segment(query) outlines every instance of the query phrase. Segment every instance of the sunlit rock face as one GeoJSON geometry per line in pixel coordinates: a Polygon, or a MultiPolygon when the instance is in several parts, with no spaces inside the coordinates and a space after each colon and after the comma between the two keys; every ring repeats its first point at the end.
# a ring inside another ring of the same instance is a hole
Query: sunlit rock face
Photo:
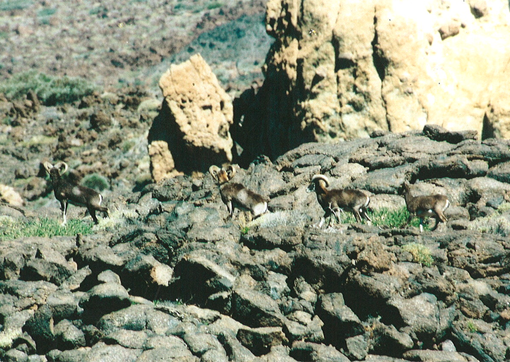
{"type": "Polygon", "coordinates": [[[159,84],[163,94],[164,100],[161,112],[155,120],[149,134],[149,154],[151,158],[151,167],[153,179],[158,181],[164,178],[171,177],[183,172],[204,171],[212,164],[220,164],[232,160],[232,150],[233,143],[229,130],[233,120],[233,110],[231,98],[223,89],[209,66],[199,54],[193,56],[187,61],[178,65],[172,65],[168,71],[161,77],[159,84]]]}
{"type": "Polygon", "coordinates": [[[367,136],[377,130],[398,132],[422,128],[426,124],[436,124],[453,131],[469,129],[476,130],[483,137],[510,137],[510,94],[507,83],[510,72],[510,25],[509,3],[504,0],[441,1],[435,0],[412,2],[401,0],[374,0],[370,1],[344,0],[268,0],[265,29],[275,40],[264,67],[266,80],[252,101],[257,112],[247,112],[242,124],[246,131],[256,128],[261,134],[256,140],[240,137],[243,148],[252,154],[263,153],[275,157],[303,142],[312,141],[328,142],[367,136]]]}

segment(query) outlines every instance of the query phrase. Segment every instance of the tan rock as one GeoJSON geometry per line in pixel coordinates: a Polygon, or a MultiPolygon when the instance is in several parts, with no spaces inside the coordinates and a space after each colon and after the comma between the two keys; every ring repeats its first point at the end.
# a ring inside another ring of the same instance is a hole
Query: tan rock
{"type": "Polygon", "coordinates": [[[425,124],[436,124],[454,131],[472,129],[487,137],[510,137],[509,114],[510,95],[507,84],[510,74],[510,14],[507,0],[486,1],[482,0],[432,0],[419,2],[403,0],[302,0],[268,0],[265,29],[276,39],[264,68],[266,79],[258,98],[263,102],[259,107],[269,110],[263,119],[244,121],[268,130],[263,144],[269,144],[261,152],[274,157],[302,142],[311,141],[331,142],[358,137],[366,137],[375,130],[405,131],[411,129],[422,129],[425,124]]]}
{"type": "Polygon", "coordinates": [[[20,194],[13,188],[9,186],[1,184],[0,185],[0,202],[4,202],[8,204],[13,206],[20,207],[24,206],[24,201],[20,194]]]}
{"type": "Polygon", "coordinates": [[[158,181],[166,177],[172,177],[181,172],[189,173],[193,171],[205,172],[211,164],[220,164],[232,160],[232,152],[233,142],[229,132],[230,126],[233,122],[233,109],[231,100],[227,93],[223,90],[211,69],[201,56],[198,54],[193,56],[187,61],[178,65],[171,65],[170,69],[161,77],[159,84],[165,99],[160,113],[154,122],[149,134],[149,152],[151,159],[151,167],[153,179],[158,181]]]}

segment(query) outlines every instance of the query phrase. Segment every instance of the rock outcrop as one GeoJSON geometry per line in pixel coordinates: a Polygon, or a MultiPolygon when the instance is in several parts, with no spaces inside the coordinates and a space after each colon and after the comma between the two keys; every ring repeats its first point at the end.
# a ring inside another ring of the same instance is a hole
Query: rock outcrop
{"type": "Polygon", "coordinates": [[[178,65],[172,65],[168,71],[161,77],[159,84],[165,99],[160,113],[154,122],[149,133],[149,154],[151,158],[151,168],[153,179],[159,181],[164,178],[171,177],[183,172],[188,173],[195,171],[205,172],[211,164],[220,164],[232,160],[232,148],[233,144],[229,129],[233,121],[233,111],[231,99],[221,87],[216,77],[210,68],[200,55],[196,54],[187,61],[178,65]]]}
{"type": "Polygon", "coordinates": [[[250,90],[240,102],[243,106],[236,122],[242,120],[241,131],[236,139],[246,151],[248,160],[261,153],[273,158],[306,141],[326,142],[367,136],[375,130],[388,130],[398,132],[414,129],[422,129],[425,124],[436,124],[451,130],[474,129],[484,138],[497,137],[510,138],[510,96],[506,82],[510,74],[510,45],[507,40],[510,36],[510,15],[508,1],[471,0],[427,1],[412,4],[404,0],[373,0],[369,1],[335,0],[305,0],[301,2],[290,0],[269,0],[267,4],[266,30],[275,40],[265,65],[265,83],[256,95],[250,90]],[[261,134],[253,138],[253,130],[261,134]]]}

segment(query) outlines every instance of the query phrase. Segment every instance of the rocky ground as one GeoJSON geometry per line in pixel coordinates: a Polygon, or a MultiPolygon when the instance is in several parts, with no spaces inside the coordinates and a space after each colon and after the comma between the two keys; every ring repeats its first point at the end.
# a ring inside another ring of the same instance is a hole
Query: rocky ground
{"type": "MultiPolygon", "coordinates": [[[[44,217],[61,220],[59,207],[41,162],[68,161],[71,180],[84,183],[91,174],[95,176],[94,186],[100,186],[111,213],[88,233],[50,238],[34,236],[0,241],[0,361],[62,362],[123,361],[502,361],[510,359],[509,251],[510,220],[510,141],[491,139],[480,141],[474,132],[450,132],[430,125],[420,132],[374,134],[369,138],[334,144],[307,143],[272,161],[262,156],[237,173],[235,180],[269,198],[270,212],[250,223],[242,212],[230,219],[211,175],[184,175],[157,184],[151,183],[147,150],[147,132],[161,104],[156,88],[131,76],[140,63],[127,61],[137,53],[150,65],[142,70],[151,74],[166,56],[178,58],[186,45],[212,49],[211,34],[233,34],[227,30],[240,18],[240,24],[251,24],[246,16],[258,14],[259,1],[208,9],[204,2],[132,2],[131,16],[121,2],[87,5],[77,1],[74,16],[88,15],[77,30],[67,24],[72,12],[48,2],[2,2],[0,48],[9,50],[11,58],[2,53],[0,70],[6,79],[37,64],[53,75],[90,75],[100,89],[71,103],[48,105],[31,93],[18,100],[0,96],[0,183],[12,191],[0,207],[1,227],[44,217]],[[383,215],[371,225],[350,222],[321,229],[315,227],[323,213],[314,194],[306,191],[313,174],[323,173],[333,181],[331,187],[359,188],[371,193],[370,213],[383,215]],[[443,193],[453,203],[447,210],[448,224],[421,234],[415,226],[391,227],[382,219],[403,207],[402,184],[410,180],[416,194],[443,193]],[[161,24],[129,56],[123,53],[133,49],[117,41],[114,46],[105,44],[103,35],[138,34],[135,25],[161,24]],[[77,54],[78,40],[91,41],[86,62],[75,64],[73,56],[55,56],[63,65],[51,67],[54,58],[35,55],[35,44],[43,44],[47,54],[77,54]],[[187,16],[171,29],[180,36],[203,30],[199,37],[191,36],[179,46],[171,42],[167,16],[156,8],[170,4],[174,12],[187,16]],[[105,30],[102,37],[86,33],[105,30]]],[[[69,206],[69,219],[92,223],[79,207],[69,206]]],[[[218,61],[217,74],[227,80],[233,75],[218,61]]],[[[233,95],[244,86],[237,82],[229,88],[233,95]]],[[[243,80],[257,76],[246,70],[243,80]]]]}
{"type": "MultiPolygon", "coordinates": [[[[272,162],[262,156],[236,175],[237,181],[269,198],[270,212],[250,222],[238,211],[231,220],[210,175],[181,176],[156,184],[149,183],[125,199],[110,196],[107,203],[114,215],[109,219],[102,219],[92,234],[53,238],[26,238],[1,242],[0,312],[2,316],[0,343],[4,361],[334,361],[503,361],[510,358],[508,323],[510,319],[508,244],[510,210],[508,206],[510,154],[509,141],[499,140],[476,141],[472,132],[451,133],[437,127],[426,127],[422,133],[386,134],[339,144],[305,144],[272,162]],[[325,173],[332,181],[331,187],[355,187],[371,192],[371,214],[379,210],[397,210],[403,207],[402,183],[411,180],[416,194],[444,193],[453,204],[445,214],[450,220],[435,231],[420,232],[415,226],[397,227],[360,224],[342,224],[320,230],[315,226],[323,214],[314,194],[307,191],[312,174],[325,173]]],[[[40,208],[38,213],[60,218],[56,202],[40,208]]],[[[4,206],[1,211],[15,220],[24,220],[23,213],[4,206]]],[[[83,218],[78,207],[71,207],[70,218],[83,218]]]]}

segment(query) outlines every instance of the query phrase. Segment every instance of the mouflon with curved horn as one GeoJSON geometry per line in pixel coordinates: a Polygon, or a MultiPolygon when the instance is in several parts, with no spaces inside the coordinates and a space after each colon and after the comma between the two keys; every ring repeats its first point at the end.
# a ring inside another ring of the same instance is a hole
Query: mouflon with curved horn
{"type": "Polygon", "coordinates": [[[94,190],[81,185],[73,185],[62,178],[62,176],[68,169],[68,165],[64,162],[59,162],[53,166],[50,162],[45,162],[43,164],[51,179],[55,196],[60,203],[64,225],[67,221],[66,217],[68,205],[70,203],[79,206],[83,206],[87,208],[95,224],[97,224],[98,220],[96,216],[96,210],[109,215],[109,211],[106,207],[100,206],[103,200],[103,196],[94,190]]]}
{"type": "Polygon", "coordinates": [[[362,191],[358,190],[342,189],[336,189],[328,190],[329,184],[329,179],[324,175],[313,175],[309,189],[311,191],[315,191],[317,196],[317,200],[325,212],[319,224],[319,229],[323,225],[325,218],[329,218],[331,224],[331,216],[334,215],[340,222],[340,217],[339,213],[346,209],[351,211],[356,219],[357,222],[361,222],[363,217],[369,224],[371,220],[367,213],[367,209],[370,199],[368,195],[362,191]]]}
{"type": "Polygon", "coordinates": [[[221,169],[217,166],[214,165],[209,168],[209,172],[220,187],[220,193],[222,200],[226,205],[230,215],[233,216],[235,206],[238,209],[249,211],[256,217],[266,212],[268,208],[267,205],[269,201],[262,196],[244,187],[242,184],[230,182],[236,173],[235,167],[232,165],[221,169]]]}

